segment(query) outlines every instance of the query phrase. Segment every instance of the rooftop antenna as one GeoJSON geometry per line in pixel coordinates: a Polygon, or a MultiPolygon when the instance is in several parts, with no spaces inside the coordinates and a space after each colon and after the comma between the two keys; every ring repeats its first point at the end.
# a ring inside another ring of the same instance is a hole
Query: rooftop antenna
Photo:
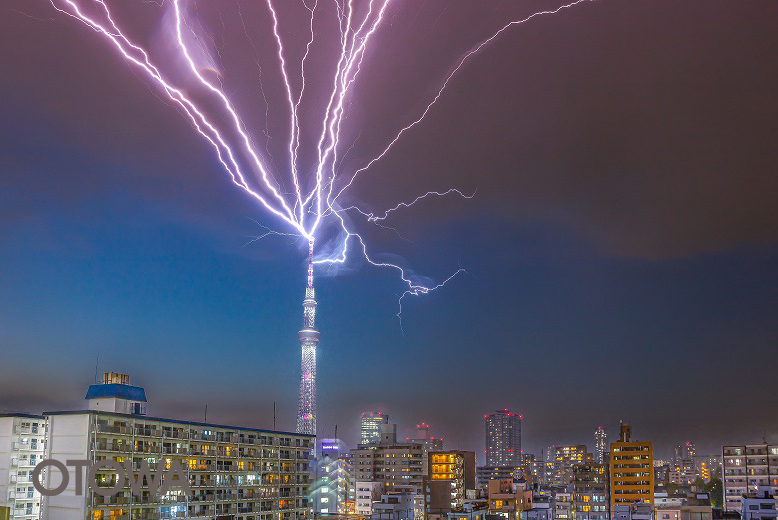
{"type": "Polygon", "coordinates": [[[99,369],[98,371],[99,363],[99,350],[97,353],[96,360],[94,376],[94,383],[97,384],[99,383],[98,377],[99,369]]]}
{"type": "Polygon", "coordinates": [[[274,400],[273,405],[273,429],[275,432],[276,428],[276,403],[274,400]]]}
{"type": "Polygon", "coordinates": [[[207,422],[207,404],[205,405],[204,414],[204,422],[207,422]]]}

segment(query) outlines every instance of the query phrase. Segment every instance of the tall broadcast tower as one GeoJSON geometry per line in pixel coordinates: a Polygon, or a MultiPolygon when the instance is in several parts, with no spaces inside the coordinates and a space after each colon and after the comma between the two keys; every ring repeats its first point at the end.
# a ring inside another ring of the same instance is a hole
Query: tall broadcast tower
{"type": "Polygon", "coordinates": [[[301,345],[302,353],[301,374],[297,424],[297,433],[316,434],[316,349],[321,335],[315,328],[315,319],[316,307],[315,292],[313,286],[313,240],[309,244],[309,258],[307,286],[303,303],[304,309],[304,324],[303,329],[299,331],[298,336],[301,345]]]}

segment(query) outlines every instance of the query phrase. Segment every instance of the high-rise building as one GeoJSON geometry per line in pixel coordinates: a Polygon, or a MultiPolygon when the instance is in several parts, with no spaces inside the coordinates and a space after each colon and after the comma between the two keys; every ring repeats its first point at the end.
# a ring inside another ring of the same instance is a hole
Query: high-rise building
{"type": "Polygon", "coordinates": [[[521,466],[521,431],[522,415],[511,413],[507,409],[497,410],[493,414],[484,416],[485,422],[486,444],[486,466],[521,466]]]}
{"type": "Polygon", "coordinates": [[[742,496],[763,486],[770,486],[772,495],[775,496],[778,491],[778,445],[760,444],[752,445],[735,445],[723,447],[722,467],[723,471],[722,475],[724,499],[724,509],[728,511],[741,511],[742,496]]]}
{"type": "Polygon", "coordinates": [[[381,424],[381,437],[378,442],[366,444],[360,444],[358,448],[351,451],[355,477],[355,482],[380,482],[383,486],[382,493],[397,491],[400,486],[411,486],[413,492],[421,495],[423,491],[423,479],[426,473],[426,462],[424,458],[424,449],[421,444],[410,442],[398,442],[396,436],[396,424],[381,424]]]}
{"type": "Polygon", "coordinates": [[[440,519],[447,518],[448,512],[459,512],[463,511],[467,490],[475,490],[476,484],[476,474],[475,453],[468,451],[430,451],[428,458],[428,477],[426,481],[427,511],[428,520],[433,516],[440,519]]]}
{"type": "Polygon", "coordinates": [[[381,437],[381,425],[388,424],[389,418],[388,414],[384,414],[380,412],[369,411],[371,412],[366,412],[361,415],[360,432],[361,435],[360,444],[366,444],[377,443],[381,437]]]}
{"type": "MultiPolygon", "coordinates": [[[[144,480],[141,485],[142,496],[134,496],[127,485],[115,495],[103,496],[86,486],[78,496],[72,469],[69,479],[70,483],[60,495],[42,497],[43,518],[66,520],[83,520],[189,518],[228,518],[236,520],[304,520],[308,517],[307,494],[309,479],[309,460],[315,439],[308,435],[153,417],[141,413],[133,414],[114,412],[112,408],[136,409],[137,398],[146,393],[141,388],[119,383],[92,385],[87,393],[90,409],[70,411],[44,412],[48,427],[44,457],[64,463],[68,460],[100,461],[109,459],[137,470],[144,462],[154,469],[160,461],[170,465],[174,460],[185,468],[193,496],[178,487],[171,488],[164,496],[157,496],[144,480]]],[[[99,482],[115,483],[121,479],[116,469],[102,465],[97,474],[99,482]]],[[[54,490],[61,483],[62,475],[57,471],[45,470],[43,486],[54,490]]],[[[86,468],[82,468],[81,482],[86,482],[86,468]]]]}
{"type": "Polygon", "coordinates": [[[594,435],[595,443],[595,449],[594,454],[595,462],[602,464],[604,461],[604,455],[607,450],[607,434],[603,427],[599,426],[596,430],[594,435]]]}
{"type": "Polygon", "coordinates": [[[309,258],[307,284],[303,305],[304,309],[304,328],[298,332],[298,338],[302,349],[301,372],[297,421],[297,433],[316,435],[316,350],[320,337],[320,333],[315,327],[316,302],[313,284],[313,243],[312,240],[309,244],[309,258]]]}
{"type": "Polygon", "coordinates": [[[9,511],[9,518],[16,520],[20,519],[31,520],[40,518],[41,510],[41,495],[34,487],[32,481],[32,473],[35,467],[43,458],[45,445],[46,423],[45,417],[20,413],[0,414],[0,508],[7,507],[9,511]]]}
{"type": "Polygon", "coordinates": [[[563,487],[569,485],[573,476],[573,469],[574,465],[594,462],[593,455],[589,453],[585,445],[573,445],[569,446],[553,446],[548,448],[551,455],[550,464],[546,462],[546,478],[549,484],[553,486],[563,487]]]}
{"type": "Polygon", "coordinates": [[[651,442],[640,442],[631,440],[631,430],[629,425],[621,423],[619,441],[610,444],[610,477],[611,511],[617,505],[627,505],[637,502],[645,502],[653,507],[654,493],[653,447],[651,442]]]}

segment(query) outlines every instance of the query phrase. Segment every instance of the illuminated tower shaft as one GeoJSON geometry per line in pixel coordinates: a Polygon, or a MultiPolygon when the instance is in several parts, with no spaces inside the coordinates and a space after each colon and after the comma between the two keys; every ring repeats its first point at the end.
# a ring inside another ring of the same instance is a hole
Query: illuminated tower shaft
{"type": "Polygon", "coordinates": [[[315,327],[316,300],[313,285],[313,266],[312,259],[314,242],[310,241],[309,249],[308,281],[303,304],[304,308],[304,324],[303,329],[299,331],[298,336],[301,345],[302,353],[301,373],[297,425],[297,433],[316,435],[316,350],[319,340],[320,334],[315,327]]]}

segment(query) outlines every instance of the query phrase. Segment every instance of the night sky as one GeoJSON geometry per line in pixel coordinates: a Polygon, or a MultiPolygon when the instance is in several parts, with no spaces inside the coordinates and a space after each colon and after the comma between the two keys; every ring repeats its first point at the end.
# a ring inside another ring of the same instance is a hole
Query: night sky
{"type": "MultiPolygon", "coordinates": [[[[660,457],[681,441],[696,441],[699,453],[717,453],[722,443],[778,441],[774,368],[778,357],[778,3],[773,0],[599,0],[514,28],[462,69],[423,124],[406,134],[390,154],[355,185],[348,201],[378,212],[433,188],[477,191],[473,200],[445,197],[400,213],[390,223],[399,233],[363,225],[371,248],[437,283],[462,266],[467,272],[433,294],[404,301],[402,330],[395,314],[402,287],[394,273],[352,261],[344,270],[315,272],[322,340],[318,358],[319,434],[356,442],[359,414],[372,408],[389,413],[403,438],[422,420],[452,448],[483,450],[483,415],[504,406],[523,414],[525,452],[563,443],[593,443],[593,431],[601,424],[615,437],[620,419],[631,421],[635,438],[653,440],[660,457]]],[[[270,428],[275,401],[279,428],[293,430],[298,388],[305,259],[304,243],[282,236],[245,244],[266,227],[289,232],[228,181],[210,149],[171,106],[92,31],[40,0],[1,0],[0,16],[0,409],[31,411],[80,408],[99,354],[99,370],[125,372],[148,392],[150,414],[201,421],[207,403],[209,421],[270,428]]],[[[355,144],[343,166],[353,170],[372,158],[399,129],[419,115],[459,56],[510,20],[560,4],[552,1],[490,1],[396,0],[368,56],[349,107],[346,133],[355,144]]],[[[203,22],[224,57],[226,85],[261,137],[266,122],[255,57],[235,15],[238,5],[256,44],[268,102],[271,153],[281,154],[286,123],[264,2],[198,0],[203,22]]],[[[153,2],[127,2],[120,15],[139,37],[164,52],[166,24],[153,2]]],[[[282,35],[295,53],[305,44],[305,24],[288,8],[280,10],[282,35]]]]}

